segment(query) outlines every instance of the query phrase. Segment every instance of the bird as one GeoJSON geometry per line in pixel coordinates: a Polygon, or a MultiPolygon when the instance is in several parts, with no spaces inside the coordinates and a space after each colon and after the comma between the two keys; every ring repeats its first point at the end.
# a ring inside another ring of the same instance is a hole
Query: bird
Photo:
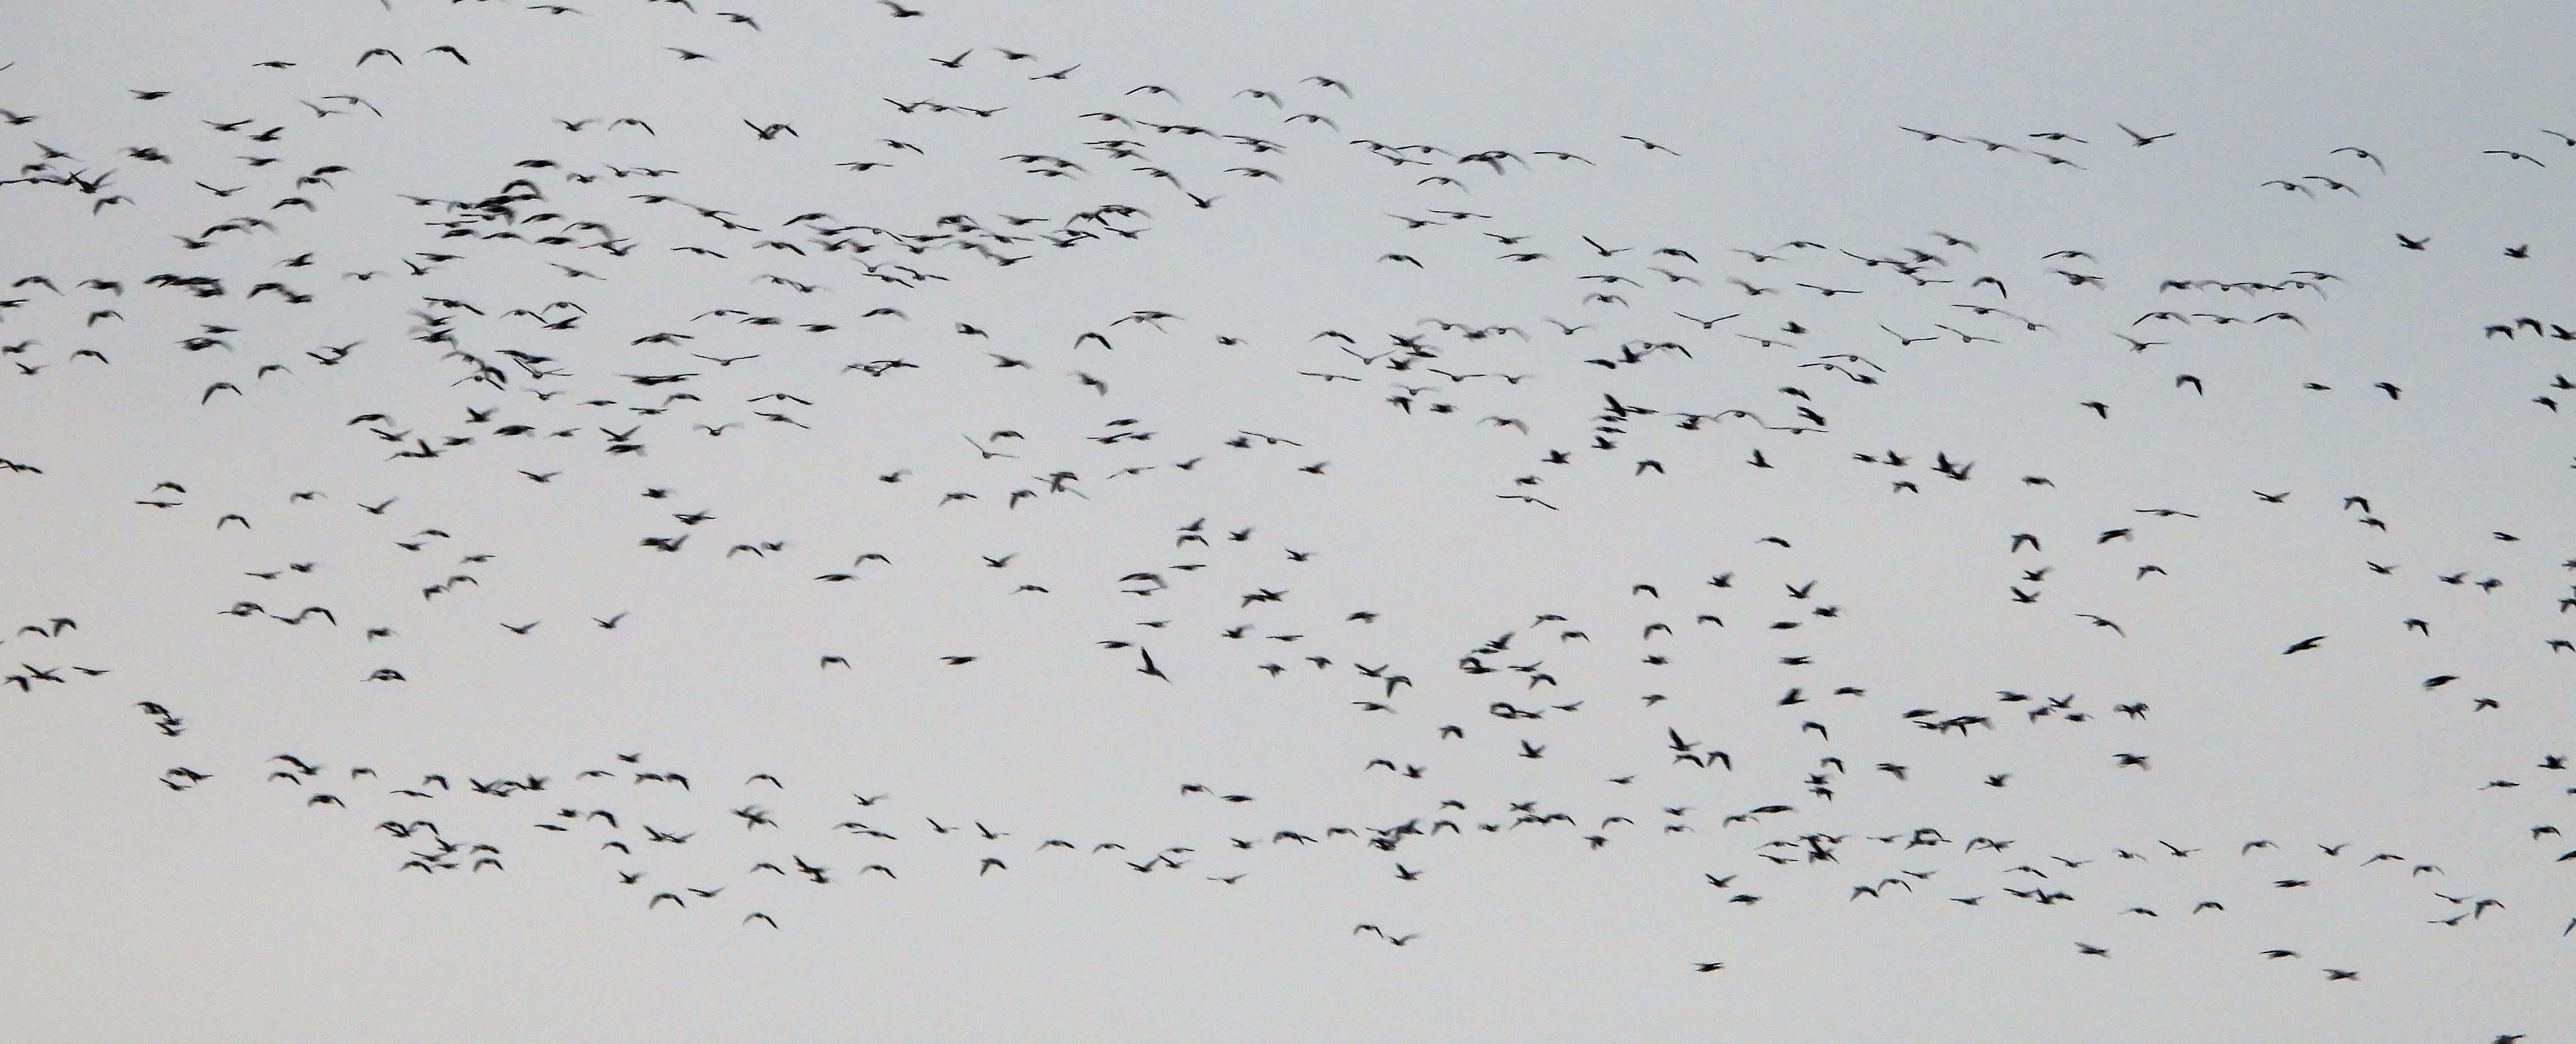
{"type": "Polygon", "coordinates": [[[2118,128],[2130,137],[2133,147],[2143,147],[2164,139],[2175,136],[2175,132],[2151,135],[2142,134],[2128,127],[2124,124],[2114,123],[2118,128]]]}

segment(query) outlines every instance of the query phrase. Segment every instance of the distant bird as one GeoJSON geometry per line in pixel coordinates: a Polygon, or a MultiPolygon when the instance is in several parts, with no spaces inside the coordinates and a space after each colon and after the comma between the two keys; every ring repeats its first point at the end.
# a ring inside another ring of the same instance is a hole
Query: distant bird
{"type": "Polygon", "coordinates": [[[2175,136],[2175,132],[2151,135],[2146,135],[2128,127],[2124,124],[2114,123],[2117,127],[2130,137],[2133,147],[2143,147],[2164,139],[2175,136]]]}

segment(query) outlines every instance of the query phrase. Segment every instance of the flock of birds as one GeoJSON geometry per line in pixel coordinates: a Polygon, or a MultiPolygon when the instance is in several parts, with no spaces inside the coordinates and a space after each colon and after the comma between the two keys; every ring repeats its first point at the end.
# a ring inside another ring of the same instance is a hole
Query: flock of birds
{"type": "MultiPolygon", "coordinates": [[[[425,117],[445,84],[509,74],[475,47],[443,41],[241,60],[225,102],[142,84],[72,120],[28,99],[35,62],[0,72],[0,203],[123,245],[77,268],[17,244],[0,301],[5,496],[33,504],[110,494],[224,596],[190,612],[311,662],[366,661],[336,683],[352,697],[446,689],[422,633],[537,662],[647,630],[672,642],[692,621],[547,595],[685,560],[793,604],[916,578],[951,593],[905,613],[1049,617],[1085,647],[1040,650],[1064,683],[1175,699],[1295,690],[1302,714],[1356,717],[1373,741],[1336,768],[1386,788],[1382,814],[1278,816],[1259,781],[1169,780],[1188,817],[1121,824],[1023,823],[880,780],[818,779],[616,746],[590,760],[505,769],[307,748],[237,756],[201,749],[186,678],[139,676],[118,658],[116,605],[0,603],[14,613],[0,698],[82,700],[140,715],[130,742],[163,744],[171,801],[297,805],[423,887],[531,872],[584,874],[646,915],[793,932],[808,889],[1121,870],[1177,886],[1247,889],[1318,851],[1366,850],[1391,878],[1431,890],[1462,851],[1504,845],[1669,852],[1717,915],[1780,900],[2068,912],[2064,956],[2117,959],[2101,932],[2274,911],[2292,919],[2336,916],[2306,893],[2363,896],[2443,931],[2518,924],[2576,933],[2562,895],[2492,895],[2431,853],[2347,837],[2186,837],[2141,827],[2128,842],[2069,850],[1968,806],[1928,821],[1907,788],[2010,792],[2050,779],[2173,772],[2155,744],[2190,698],[2053,694],[2041,682],[1935,697],[1853,662],[1900,609],[1792,530],[1724,546],[1675,537],[1658,574],[1581,576],[1582,604],[1459,605],[1437,626],[1350,596],[1367,578],[1325,575],[1359,535],[1279,522],[1287,504],[1462,461],[1481,489],[1442,507],[1484,527],[1577,535],[1651,483],[1694,482],[1765,497],[1814,488],[1891,514],[1942,501],[1997,519],[2009,498],[2056,496],[2059,481],[1962,444],[1883,445],[1857,420],[1896,396],[1937,396],[1944,359],[2049,343],[2098,354],[2101,392],[2056,407],[2090,425],[2252,394],[2218,354],[2145,372],[2200,345],[2242,354],[2311,338],[2370,288],[2328,268],[2170,274],[2126,268],[2113,247],[2012,248],[1960,226],[1873,243],[1728,244],[1545,229],[1525,182],[1683,170],[1693,157],[1658,134],[1538,147],[1373,139],[1360,76],[1230,88],[1104,81],[1092,59],[944,40],[934,12],[880,0],[888,40],[951,86],[840,121],[678,111],[514,112],[509,161],[393,163],[381,128],[425,117]],[[1148,301],[1048,316],[1013,305],[1036,276],[1133,261],[1247,210],[1301,206],[1308,181],[1407,199],[1350,265],[1435,299],[1447,273],[1526,281],[1522,299],[1423,304],[1420,322],[1325,316],[1300,329],[1148,301]],[[179,415],[206,432],[329,415],[312,442],[335,476],[56,462],[28,417],[77,431],[91,409],[179,415]],[[804,482],[774,460],[827,460],[860,476],[815,495],[909,529],[872,544],[700,491],[804,482]],[[1194,413],[1190,360],[1211,351],[1273,388],[1265,422],[1211,426],[1194,413]],[[870,417],[944,395],[1018,416],[893,449],[861,441],[870,417]],[[965,548],[938,535],[961,525],[1083,543],[1081,550],[965,548]],[[725,163],[847,186],[790,209],[725,163]],[[1557,788],[1545,795],[1441,789],[1498,770],[1557,788]],[[1421,458],[1348,433],[1390,425],[1421,435],[1421,458]],[[2227,863],[2184,894],[2156,870],[2227,863]],[[564,531],[530,536],[532,502],[564,531]],[[921,170],[908,195],[870,187],[921,170]]],[[[2260,488],[2215,503],[2125,505],[2070,528],[1975,522],[1982,547],[1928,549],[1985,571],[1984,609],[2054,648],[2187,639],[2145,591],[2186,580],[2210,524],[2299,536],[2338,526],[2388,547],[2334,567],[2414,607],[2373,634],[2289,632],[2201,655],[2316,659],[2484,627],[2545,668],[2570,645],[2569,534],[2466,522],[2369,490],[2260,488]]],[[[2075,178],[2188,144],[2191,130],[2109,127],[1996,135],[1889,126],[1891,143],[2030,161],[2075,178]]],[[[2527,752],[2471,769],[2465,800],[2510,804],[2534,825],[2492,845],[2529,864],[2576,862],[2553,818],[2576,783],[2540,725],[2527,752]]],[[[1008,687],[1038,652],[822,645],[725,651],[832,685],[883,664],[1008,687]]],[[[2421,728],[2546,709],[2457,646],[2382,687],[2446,699],[2421,728]]],[[[665,3],[691,43],[633,54],[670,78],[721,68],[783,17],[665,3]]],[[[2398,149],[2320,149],[2313,170],[2244,187],[2349,203],[2406,174],[2398,149]]],[[[2363,361],[2282,388],[2408,425],[2421,396],[2363,361]]],[[[2529,314],[2451,332],[2455,345],[2576,341],[2576,316],[2529,314]]],[[[2476,251],[2518,265],[2549,247],[2384,229],[2386,251],[2476,251]]],[[[2368,983],[2364,962],[2291,942],[2218,959],[2307,963],[2320,981],[2368,983]]],[[[2494,408],[2559,413],[2575,383],[2540,364],[2494,408]]],[[[1392,912],[1335,932],[1420,952],[1443,934],[1392,912]]],[[[2485,153],[2534,176],[2563,167],[2509,142],[2485,153]]],[[[567,21],[634,14],[537,4],[517,17],[567,21]]],[[[1689,953],[1674,968],[1716,973],[1733,957],[1689,953]]]]}

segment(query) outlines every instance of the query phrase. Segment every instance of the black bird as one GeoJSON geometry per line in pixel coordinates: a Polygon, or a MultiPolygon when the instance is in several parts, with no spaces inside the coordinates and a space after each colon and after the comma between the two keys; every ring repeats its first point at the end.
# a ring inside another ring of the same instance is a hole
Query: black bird
{"type": "Polygon", "coordinates": [[[2128,127],[2123,124],[2115,123],[2116,126],[2130,137],[2133,147],[2142,147],[2152,144],[2157,141],[2175,136],[2176,131],[2153,135],[2146,135],[2128,127]]]}

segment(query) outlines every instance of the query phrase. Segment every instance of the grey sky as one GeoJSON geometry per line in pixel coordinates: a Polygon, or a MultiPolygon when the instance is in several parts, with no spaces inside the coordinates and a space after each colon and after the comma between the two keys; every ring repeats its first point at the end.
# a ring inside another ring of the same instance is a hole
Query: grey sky
{"type": "Polygon", "coordinates": [[[3,54],[0,459],[0,716],[0,947],[26,956],[0,989],[12,1040],[509,1040],[2488,1039],[2566,1033],[2567,820],[2567,619],[2570,230],[2570,15],[2546,4],[2310,11],[2287,6],[1334,4],[773,3],[471,4],[345,2],[210,9],[111,2],[20,15],[3,54]],[[158,273],[220,279],[220,296],[145,284],[158,273]]]}

